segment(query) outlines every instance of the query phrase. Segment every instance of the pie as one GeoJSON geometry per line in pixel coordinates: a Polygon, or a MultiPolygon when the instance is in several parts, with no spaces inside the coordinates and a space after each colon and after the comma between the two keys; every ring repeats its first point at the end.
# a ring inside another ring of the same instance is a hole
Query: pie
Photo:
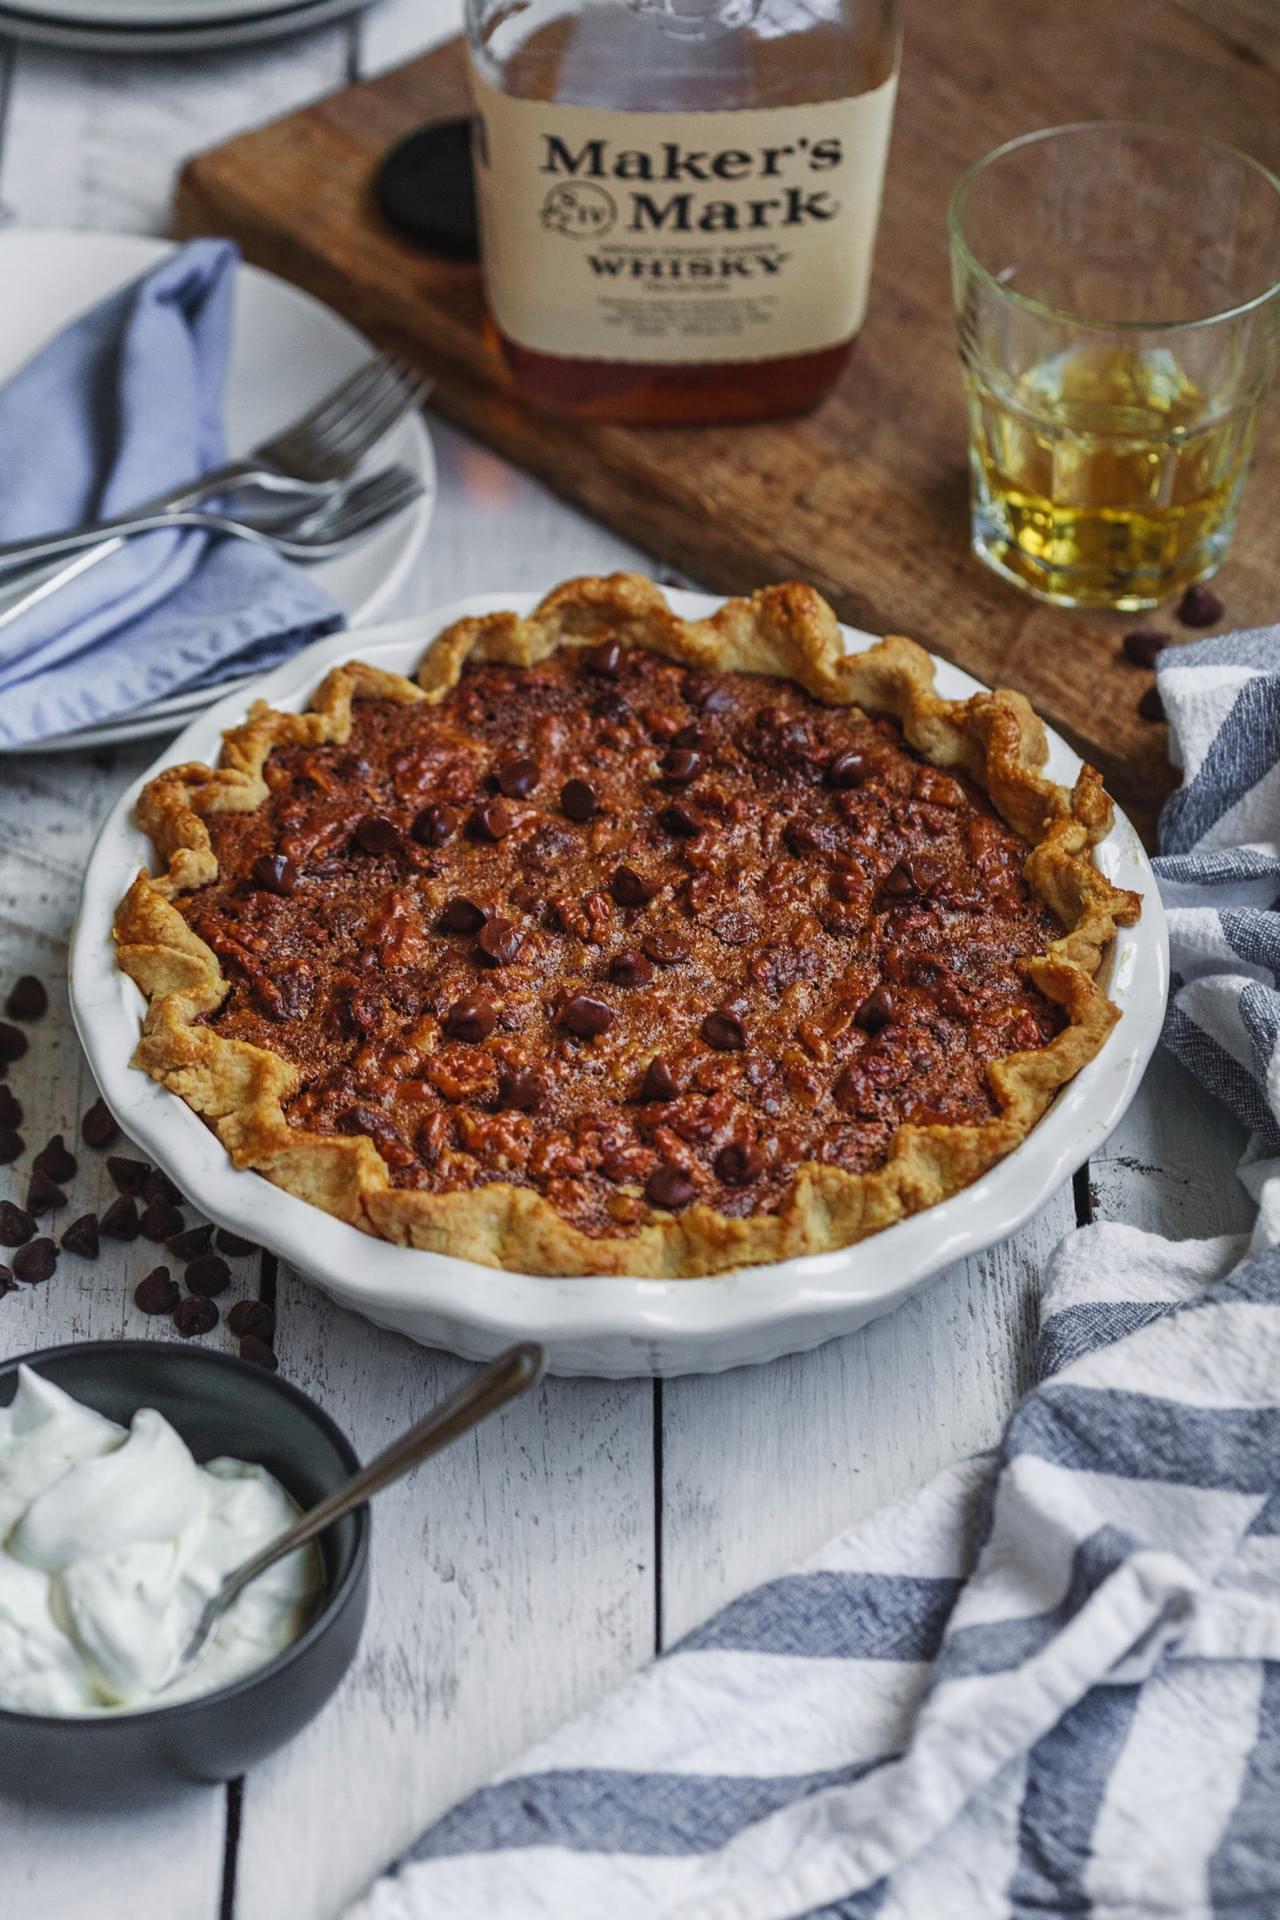
{"type": "Polygon", "coordinates": [[[305,714],[256,706],[225,738],[219,766],[170,767],[146,787],[138,808],[163,870],[137,877],[116,916],[119,962],[150,1002],[135,1062],[201,1114],[235,1161],[371,1235],[529,1273],[691,1276],[843,1246],[937,1202],[976,1179],[1027,1136],[1062,1085],[1098,1051],[1118,1014],[1095,977],[1117,927],[1134,923],[1141,902],[1105,879],[1092,855],[1113,817],[1097,771],[1085,766],[1072,792],[1046,778],[1044,727],[1016,692],[938,698],[927,654],[903,637],[846,656],[833,611],[806,585],[777,585],[685,622],[646,579],[626,574],[564,583],[527,618],[508,612],[460,620],[429,645],[414,681],[358,662],[331,671],[305,714]]]}

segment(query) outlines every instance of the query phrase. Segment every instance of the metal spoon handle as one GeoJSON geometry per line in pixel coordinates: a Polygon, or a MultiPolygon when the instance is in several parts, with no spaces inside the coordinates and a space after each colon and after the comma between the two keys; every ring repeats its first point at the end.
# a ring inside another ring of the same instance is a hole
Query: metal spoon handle
{"type": "Polygon", "coordinates": [[[465,1383],[360,1470],[345,1485],[300,1517],[292,1527],[230,1575],[216,1596],[217,1612],[222,1613],[250,1583],[283,1557],[315,1539],[329,1527],[536,1383],[546,1356],[536,1343],[522,1343],[509,1349],[465,1383]]]}

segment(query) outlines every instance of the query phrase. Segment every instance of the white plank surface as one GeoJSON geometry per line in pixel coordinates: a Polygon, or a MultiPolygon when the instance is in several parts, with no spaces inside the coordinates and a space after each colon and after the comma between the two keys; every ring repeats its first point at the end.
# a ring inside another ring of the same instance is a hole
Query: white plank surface
{"type": "MultiPolygon", "coordinates": [[[[102,1158],[79,1146],[79,1118],[97,1094],[71,1028],[63,982],[66,944],[83,867],[98,821],[141,759],[135,752],[114,759],[18,763],[0,758],[0,982],[31,971],[49,983],[52,1004],[42,1023],[31,1029],[33,1045],[7,1076],[24,1107],[22,1133],[29,1149],[18,1166],[2,1170],[0,1197],[23,1198],[31,1157],[54,1132],[62,1132],[81,1162],[68,1193],[76,1204],[40,1223],[56,1237],[77,1213],[100,1209],[113,1194],[102,1158]]],[[[72,1819],[0,1802],[0,1912],[33,1920],[72,1920],[72,1916],[127,1914],[213,1917],[222,1873],[226,1795],[212,1788],[171,1809],[149,1813],[141,1824],[146,1846],[139,1848],[139,1824],[118,1819],[72,1819]]],[[[154,1248],[142,1240],[127,1248],[107,1241],[101,1262],[91,1264],[64,1254],[50,1283],[0,1298],[0,1352],[7,1355],[66,1342],[155,1332],[154,1324],[129,1307],[126,1282],[156,1265],[154,1248]]]]}
{"type": "MultiPolygon", "coordinates": [[[[818,1353],[711,1379],[666,1384],[551,1382],[533,1400],[383,1498],[375,1524],[373,1604],[360,1657],[334,1702],[294,1745],[246,1781],[242,1796],[200,1794],[176,1809],[93,1823],[0,1808],[0,1912],[53,1920],[327,1920],[426,1821],[540,1733],[752,1582],[774,1574],[950,1458],[992,1441],[1029,1372],[1043,1258],[1077,1215],[1066,1188],[1019,1237],[947,1273],[896,1314],[818,1353]]],[[[0,139],[0,204],[26,223],[164,230],[172,172],[189,151],[361,73],[379,72],[455,26],[458,0],[386,0],[357,22],[247,53],[133,63],[19,50],[0,61],[10,80],[0,139]]],[[[543,587],[571,573],[641,563],[644,557],[453,431],[436,426],[442,495],[430,541],[392,614],[427,607],[481,587],[543,587]]],[[[0,984],[29,969],[57,983],[82,865],[97,818],[153,753],[147,745],[111,754],[0,763],[0,984]]],[[[1089,1173],[1093,1212],[1177,1233],[1219,1231],[1248,1217],[1233,1171],[1242,1141],[1179,1070],[1156,1067],[1127,1121],[1089,1173]]],[[[366,1453],[458,1381],[463,1367],[341,1313],[291,1273],[276,1280],[282,1370],[318,1396],[366,1453]]],[[[154,1260],[143,1242],[92,1267],[64,1258],[52,1283],[0,1302],[0,1352],[86,1337],[163,1332],[131,1309],[127,1288],[154,1260]]],[[[11,1075],[26,1104],[31,1148],[59,1129],[70,1136],[92,1093],[59,994],[34,1051],[11,1075]]],[[[109,1197],[101,1168],[85,1153],[74,1194],[85,1210],[109,1197]]],[[[23,1169],[0,1171],[0,1194],[22,1195],[23,1169]]]]}
{"type": "MultiPolygon", "coordinates": [[[[252,1778],[243,1804],[237,1920],[334,1913],[441,1808],[653,1652],[655,1632],[652,1388],[640,1382],[547,1381],[536,1394],[381,1498],[375,1514],[372,1613],[356,1665],[338,1697],[297,1742],[252,1778]]],[[[367,1326],[290,1277],[282,1282],[279,1350],[286,1375],[335,1411],[363,1455],[384,1444],[466,1377],[468,1366],[367,1326]]]]}

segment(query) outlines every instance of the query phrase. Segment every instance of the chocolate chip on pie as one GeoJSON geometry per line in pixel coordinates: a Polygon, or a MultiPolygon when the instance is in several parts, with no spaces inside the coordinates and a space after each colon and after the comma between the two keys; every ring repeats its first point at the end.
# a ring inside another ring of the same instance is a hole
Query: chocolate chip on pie
{"type": "MultiPolygon", "coordinates": [[[[378,679],[339,711],[325,692],[306,732],[267,713],[235,738],[220,807],[216,772],[202,777],[199,827],[213,860],[198,885],[137,882],[119,915],[121,963],[146,987],[165,946],[181,951],[184,988],[203,964],[207,991],[176,1029],[148,1029],[148,1068],[186,1091],[197,1058],[204,1110],[233,1123],[237,1159],[386,1237],[528,1272],[694,1274],[833,1245],[973,1180],[1031,1128],[1055,1088],[1098,1048],[1111,1018],[1099,988],[1064,952],[1054,899],[1090,921],[1079,951],[1097,953],[1138,908],[1057,837],[1032,848],[985,790],[1008,796],[1028,834],[1069,817],[1076,802],[1037,772],[1039,736],[1019,702],[937,700],[925,657],[904,640],[847,659],[828,609],[803,586],[769,588],[723,622],[685,626],[649,584],[623,576],[561,587],[533,616],[464,622],[395,698],[378,679]],[[262,773],[259,802],[243,806],[245,768],[262,773]],[[284,1067],[246,1080],[245,1061],[284,1067]]],[[[198,1280],[215,1255],[138,1162],[108,1162],[121,1193],[99,1230],[119,1234],[163,1228],[198,1280]]],[[[184,852],[190,816],[176,768],[151,785],[148,812],[184,852]]],[[[1106,797],[1086,773],[1077,815],[1094,839],[1106,797]]]]}

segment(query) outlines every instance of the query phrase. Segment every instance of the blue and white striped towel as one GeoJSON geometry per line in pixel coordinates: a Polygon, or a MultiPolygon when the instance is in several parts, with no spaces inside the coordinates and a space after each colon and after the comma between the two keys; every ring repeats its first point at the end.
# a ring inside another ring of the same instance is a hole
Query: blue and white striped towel
{"type": "Polygon", "coordinates": [[[353,1910],[359,1920],[868,1920],[1037,1920],[1067,1914],[1102,1920],[1274,1920],[1280,1913],[1280,1268],[1275,1154],[1280,1150],[1280,912],[1280,631],[1210,640],[1169,654],[1159,678],[1186,781],[1167,812],[1161,879],[1169,900],[1177,985],[1167,1038],[1186,1063],[1255,1130],[1248,1177],[1261,1199],[1256,1239],[1171,1243],[1120,1225],[1094,1226],[1068,1236],[1046,1278],[1038,1384],[1015,1411],[999,1450],[949,1468],[920,1493],[832,1543],[802,1570],[745,1594],[619,1692],[551,1738],[436,1824],[353,1910]]]}

